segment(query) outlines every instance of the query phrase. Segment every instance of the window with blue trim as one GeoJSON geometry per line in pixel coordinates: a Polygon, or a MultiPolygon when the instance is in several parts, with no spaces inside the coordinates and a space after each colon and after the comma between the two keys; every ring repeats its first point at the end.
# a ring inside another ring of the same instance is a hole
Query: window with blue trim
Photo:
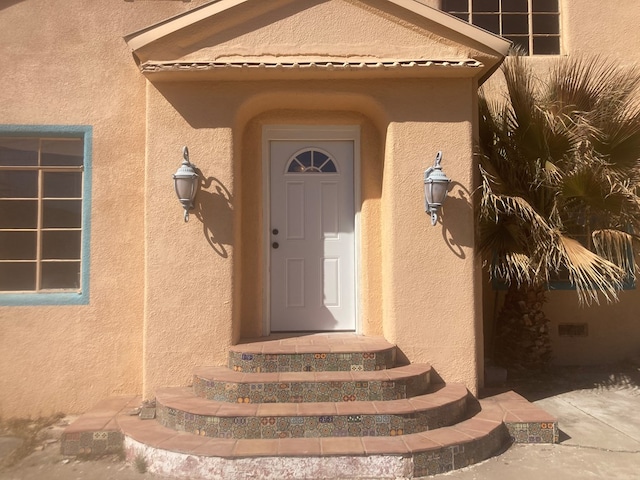
{"type": "Polygon", "coordinates": [[[85,303],[88,299],[88,252],[90,184],[90,127],[50,127],[0,126],[0,304],[63,303],[85,303]]]}

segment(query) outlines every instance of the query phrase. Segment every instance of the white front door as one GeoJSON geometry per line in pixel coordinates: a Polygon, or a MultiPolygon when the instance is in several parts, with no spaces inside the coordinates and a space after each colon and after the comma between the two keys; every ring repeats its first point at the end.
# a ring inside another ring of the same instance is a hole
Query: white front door
{"type": "Polygon", "coordinates": [[[270,297],[270,313],[271,331],[314,331],[355,330],[355,262],[354,203],[354,142],[346,140],[328,141],[306,141],[272,140],[269,145],[270,165],[270,297]]]}

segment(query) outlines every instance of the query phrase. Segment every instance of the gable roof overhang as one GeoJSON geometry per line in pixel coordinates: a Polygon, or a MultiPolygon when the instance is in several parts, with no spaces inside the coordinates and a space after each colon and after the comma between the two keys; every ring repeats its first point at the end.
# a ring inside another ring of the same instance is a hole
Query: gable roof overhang
{"type": "Polygon", "coordinates": [[[464,42],[483,52],[482,58],[377,58],[365,57],[333,58],[326,56],[307,58],[284,56],[259,56],[235,58],[213,59],[204,61],[162,60],[152,59],[149,53],[153,48],[154,44],[222,14],[256,0],[215,0],[145,28],[124,37],[145,76],[151,80],[165,81],[178,80],[296,79],[341,78],[424,78],[428,77],[447,78],[475,77],[481,85],[500,65],[508,53],[511,42],[427,5],[420,0],[383,0],[390,4],[417,15],[442,27],[460,42],[464,42]]]}

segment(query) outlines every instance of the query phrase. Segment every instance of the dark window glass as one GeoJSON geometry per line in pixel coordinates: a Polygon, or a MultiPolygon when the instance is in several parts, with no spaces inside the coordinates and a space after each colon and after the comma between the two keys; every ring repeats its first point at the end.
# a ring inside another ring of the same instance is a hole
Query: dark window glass
{"type": "Polygon", "coordinates": [[[512,14],[514,15],[503,15],[503,22],[502,31],[503,35],[513,34],[517,34],[526,35],[529,33],[528,15],[512,14]]]}
{"type": "Polygon", "coordinates": [[[477,26],[493,33],[500,34],[500,18],[498,14],[473,14],[473,24],[477,26]]]}
{"type": "Polygon", "coordinates": [[[36,260],[37,233],[35,231],[21,232],[23,231],[0,231],[0,259],[7,260],[36,260]]]}
{"type": "Polygon", "coordinates": [[[0,291],[27,291],[35,289],[36,266],[35,262],[30,262],[28,263],[0,263],[0,291]]]}
{"type": "Polygon", "coordinates": [[[80,289],[80,262],[42,262],[42,276],[41,283],[43,289],[80,289]]]}
{"type": "Polygon", "coordinates": [[[38,171],[9,171],[0,171],[0,198],[34,198],[38,196],[38,171]]]}
{"type": "Polygon", "coordinates": [[[519,12],[528,13],[528,0],[502,0],[502,12],[519,12]]]}
{"type": "Polygon", "coordinates": [[[14,229],[37,228],[37,221],[38,205],[36,200],[0,200],[0,229],[10,228],[14,229]]]}
{"type": "Polygon", "coordinates": [[[43,196],[46,198],[81,198],[82,194],[82,172],[44,172],[44,180],[43,178],[44,187],[43,196]]]}
{"type": "Polygon", "coordinates": [[[505,38],[514,43],[514,47],[518,48],[527,55],[529,54],[529,36],[519,36],[505,35],[505,38]]]}
{"type": "Polygon", "coordinates": [[[81,243],[81,231],[44,231],[42,234],[42,259],[80,259],[81,243]]]}
{"type": "Polygon", "coordinates": [[[467,13],[452,13],[452,15],[464,21],[469,22],[469,14],[467,13]]]}
{"type": "Polygon", "coordinates": [[[4,138],[0,137],[0,166],[36,166],[38,162],[38,139],[12,138],[4,138]]]}
{"type": "Polygon", "coordinates": [[[558,15],[554,14],[533,14],[533,34],[559,34],[559,20],[558,15]]]}
{"type": "Polygon", "coordinates": [[[532,0],[532,9],[534,13],[539,12],[559,12],[558,5],[558,0],[532,0]]]}
{"type": "Polygon", "coordinates": [[[552,55],[559,54],[560,48],[560,41],[559,37],[555,36],[545,37],[533,37],[533,53],[540,55],[552,55]]]}
{"type": "Polygon", "coordinates": [[[472,8],[474,12],[499,12],[499,0],[473,0],[472,8]]]}
{"type": "Polygon", "coordinates": [[[46,166],[81,166],[83,163],[83,141],[80,139],[67,139],[63,140],[42,140],[41,165],[46,166]]]}
{"type": "Polygon", "coordinates": [[[306,168],[310,167],[312,164],[312,152],[310,151],[305,151],[298,155],[296,158],[300,164],[306,168]]]}
{"type": "Polygon", "coordinates": [[[43,228],[77,228],[81,227],[81,217],[82,205],[81,200],[45,200],[43,203],[43,219],[42,224],[43,228]]]}
{"type": "Polygon", "coordinates": [[[443,5],[442,7],[444,11],[451,12],[469,12],[468,0],[443,0],[443,5]]]}

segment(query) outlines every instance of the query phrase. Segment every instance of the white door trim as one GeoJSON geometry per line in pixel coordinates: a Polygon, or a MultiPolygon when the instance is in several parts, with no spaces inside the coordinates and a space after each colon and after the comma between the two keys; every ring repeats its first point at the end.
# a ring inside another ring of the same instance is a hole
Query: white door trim
{"type": "Polygon", "coordinates": [[[306,141],[323,141],[342,140],[353,141],[354,151],[354,183],[353,187],[354,195],[355,256],[354,260],[355,268],[355,323],[356,334],[361,332],[361,324],[359,316],[360,294],[359,284],[360,272],[360,223],[361,201],[361,186],[360,169],[361,161],[360,138],[360,127],[355,125],[304,126],[300,125],[269,125],[262,128],[262,158],[263,216],[263,257],[264,261],[263,276],[263,335],[268,335],[271,331],[270,313],[271,309],[270,300],[271,295],[270,286],[270,238],[270,207],[271,203],[270,186],[270,142],[279,140],[306,141]]]}

